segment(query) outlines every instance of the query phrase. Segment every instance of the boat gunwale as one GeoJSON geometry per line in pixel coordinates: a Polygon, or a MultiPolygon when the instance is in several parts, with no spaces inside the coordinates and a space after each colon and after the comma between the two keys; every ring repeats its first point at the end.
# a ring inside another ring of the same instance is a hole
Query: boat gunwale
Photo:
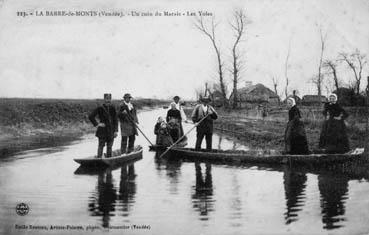
{"type": "Polygon", "coordinates": [[[314,157],[316,158],[329,156],[330,157],[353,156],[361,156],[365,153],[361,153],[355,154],[347,152],[348,153],[334,153],[336,154],[323,153],[301,154],[302,155],[296,154],[285,154],[279,153],[274,155],[268,154],[261,154],[257,150],[253,151],[239,150],[219,150],[213,149],[209,151],[209,150],[204,149],[196,150],[193,148],[181,148],[175,147],[169,150],[169,151],[173,152],[177,152],[189,154],[194,155],[192,154],[205,155],[229,156],[236,157],[240,156],[243,157],[249,157],[268,158],[279,157],[284,158],[291,157],[306,158],[310,158],[314,157]]]}
{"type": "Polygon", "coordinates": [[[107,158],[96,158],[96,156],[84,158],[74,158],[73,160],[78,163],[82,165],[90,165],[88,164],[95,165],[103,165],[110,166],[115,163],[113,162],[116,160],[127,158],[127,161],[131,160],[130,157],[141,154],[142,156],[143,148],[143,147],[139,145],[135,147],[135,151],[131,152],[127,154],[119,154],[118,156],[107,158]]]}

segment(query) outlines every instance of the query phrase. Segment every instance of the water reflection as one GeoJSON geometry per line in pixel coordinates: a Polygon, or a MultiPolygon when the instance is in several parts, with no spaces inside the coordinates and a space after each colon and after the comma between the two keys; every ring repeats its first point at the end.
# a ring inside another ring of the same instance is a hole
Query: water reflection
{"type": "Polygon", "coordinates": [[[323,228],[328,230],[333,229],[339,228],[343,226],[342,222],[346,221],[345,214],[345,204],[348,198],[348,183],[349,179],[347,176],[337,175],[318,175],[318,183],[320,194],[320,200],[322,219],[324,226],[323,228]]]}
{"type": "Polygon", "coordinates": [[[130,212],[135,201],[136,200],[134,200],[137,189],[136,181],[135,180],[137,175],[135,173],[135,168],[133,164],[128,165],[124,166],[121,169],[119,188],[119,194],[118,199],[120,202],[120,206],[119,210],[123,212],[122,216],[129,216],[129,212],[130,212]]]}
{"type": "Polygon", "coordinates": [[[93,194],[95,195],[91,197],[88,205],[88,209],[92,216],[102,216],[102,226],[105,228],[109,227],[110,216],[114,215],[110,212],[115,211],[114,207],[117,198],[116,189],[114,188],[112,175],[111,170],[107,170],[98,174],[97,186],[96,189],[98,191],[93,194]]]}
{"type": "MultiPolygon", "coordinates": [[[[120,178],[118,192],[115,184],[112,173],[113,169],[107,169],[103,171],[97,172],[97,185],[89,200],[88,206],[88,210],[91,216],[98,216],[102,218],[102,227],[107,228],[109,227],[111,217],[117,215],[114,211],[119,211],[123,212],[121,216],[127,217],[132,209],[135,200],[134,200],[137,189],[135,180],[136,176],[134,164],[129,164],[121,166],[120,171],[120,178]]],[[[88,174],[92,174],[92,172],[85,171],[88,174]]],[[[78,172],[81,173],[81,170],[78,172]]]]}
{"type": "Polygon", "coordinates": [[[200,213],[200,220],[208,220],[209,218],[208,213],[214,210],[213,189],[212,177],[211,170],[211,165],[207,163],[205,165],[205,176],[203,176],[202,170],[201,166],[199,162],[195,162],[196,183],[193,188],[193,192],[192,197],[193,208],[200,213]]]}
{"type": "Polygon", "coordinates": [[[169,183],[169,192],[172,194],[177,194],[178,192],[179,179],[181,175],[181,168],[182,162],[181,160],[165,158],[166,157],[160,157],[162,153],[161,151],[157,151],[155,154],[155,160],[156,168],[159,174],[162,170],[164,170],[167,177],[168,177],[169,183]]]}
{"type": "Polygon", "coordinates": [[[298,172],[293,170],[288,167],[285,167],[283,177],[284,186],[285,190],[286,204],[287,208],[284,214],[285,218],[285,223],[288,224],[298,220],[298,212],[301,211],[305,203],[306,198],[305,191],[307,178],[306,174],[302,172],[298,172]]]}

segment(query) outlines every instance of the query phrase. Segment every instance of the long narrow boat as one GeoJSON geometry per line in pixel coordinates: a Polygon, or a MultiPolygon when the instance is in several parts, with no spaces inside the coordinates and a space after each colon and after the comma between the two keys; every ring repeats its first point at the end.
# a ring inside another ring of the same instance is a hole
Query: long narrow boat
{"type": "Polygon", "coordinates": [[[130,161],[137,160],[142,158],[142,151],[143,151],[141,146],[136,146],[133,151],[127,154],[121,154],[120,150],[116,150],[112,152],[112,157],[108,158],[105,157],[101,158],[96,158],[96,156],[85,158],[77,158],[73,160],[78,163],[82,166],[91,167],[113,167],[130,161]]]}
{"type": "Polygon", "coordinates": [[[319,153],[304,155],[290,155],[277,152],[263,151],[253,151],[231,150],[197,150],[190,148],[174,148],[170,150],[169,158],[180,158],[190,160],[199,160],[229,162],[252,163],[282,164],[325,164],[342,163],[359,159],[363,160],[367,160],[363,153],[363,149],[358,149],[342,154],[335,154],[319,153]]]}
{"type": "MultiPolygon", "coordinates": [[[[162,151],[166,150],[169,146],[159,145],[152,145],[150,146],[149,147],[149,151],[162,151]]],[[[176,147],[182,148],[186,146],[188,144],[187,139],[187,138],[183,140],[176,144],[176,147]]]]}

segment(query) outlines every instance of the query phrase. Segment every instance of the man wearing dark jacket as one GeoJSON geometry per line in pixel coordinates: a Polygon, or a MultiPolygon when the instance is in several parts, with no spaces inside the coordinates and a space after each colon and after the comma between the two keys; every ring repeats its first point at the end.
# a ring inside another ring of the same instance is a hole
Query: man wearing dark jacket
{"type": "Polygon", "coordinates": [[[120,121],[121,133],[122,138],[121,141],[121,153],[125,153],[133,151],[134,147],[135,137],[138,134],[136,124],[138,124],[137,112],[135,107],[134,106],[131,102],[132,96],[128,93],[123,96],[123,101],[120,106],[119,110],[118,115],[120,121]],[[128,150],[127,147],[127,141],[128,143],[128,150]]]}
{"type": "Polygon", "coordinates": [[[211,101],[209,97],[205,97],[200,100],[201,104],[197,105],[194,110],[192,114],[192,120],[197,126],[197,137],[196,142],[195,149],[199,149],[201,148],[201,144],[204,137],[206,138],[206,147],[207,151],[212,149],[212,144],[213,124],[213,120],[216,120],[218,116],[216,112],[213,107],[209,105],[210,100],[211,101]],[[200,123],[197,122],[201,121],[205,116],[206,118],[200,123]]]}
{"type": "Polygon", "coordinates": [[[115,108],[111,104],[111,94],[104,94],[104,104],[98,107],[89,115],[89,119],[96,128],[97,126],[96,134],[96,138],[97,136],[99,141],[98,146],[97,158],[102,158],[103,149],[106,144],[107,148],[107,158],[111,157],[112,153],[112,147],[115,137],[117,136],[118,126],[117,116],[115,108]],[[99,122],[95,119],[98,118],[99,122]]]}

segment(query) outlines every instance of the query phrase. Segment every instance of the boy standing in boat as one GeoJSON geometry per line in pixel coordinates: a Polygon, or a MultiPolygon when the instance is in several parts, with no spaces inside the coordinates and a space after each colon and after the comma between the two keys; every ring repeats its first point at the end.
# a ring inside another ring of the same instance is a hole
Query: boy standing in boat
{"type": "Polygon", "coordinates": [[[196,142],[195,149],[200,149],[203,138],[205,137],[206,141],[206,147],[207,151],[212,149],[212,144],[213,124],[213,120],[216,120],[218,116],[216,112],[213,107],[209,105],[210,101],[211,101],[210,97],[204,97],[200,99],[201,103],[201,104],[197,105],[193,111],[192,116],[192,120],[197,126],[197,137],[196,142]],[[206,117],[201,123],[200,121],[205,117],[206,117]]]}
{"type": "Polygon", "coordinates": [[[132,103],[131,102],[132,96],[128,93],[126,93],[123,97],[123,102],[121,103],[118,115],[120,121],[121,135],[122,136],[121,143],[121,153],[128,153],[132,151],[133,151],[134,147],[135,137],[138,133],[137,132],[136,124],[138,124],[138,121],[136,109],[132,103]],[[127,146],[127,141],[128,143],[128,149],[127,146]]]}
{"type": "Polygon", "coordinates": [[[111,94],[104,94],[104,104],[98,107],[89,115],[89,119],[95,127],[97,127],[96,133],[96,137],[98,137],[98,145],[97,158],[102,158],[103,149],[106,144],[107,148],[107,158],[111,157],[112,153],[112,148],[115,136],[117,136],[118,126],[116,111],[114,107],[111,103],[111,94]],[[98,118],[99,122],[95,119],[98,118]]]}

